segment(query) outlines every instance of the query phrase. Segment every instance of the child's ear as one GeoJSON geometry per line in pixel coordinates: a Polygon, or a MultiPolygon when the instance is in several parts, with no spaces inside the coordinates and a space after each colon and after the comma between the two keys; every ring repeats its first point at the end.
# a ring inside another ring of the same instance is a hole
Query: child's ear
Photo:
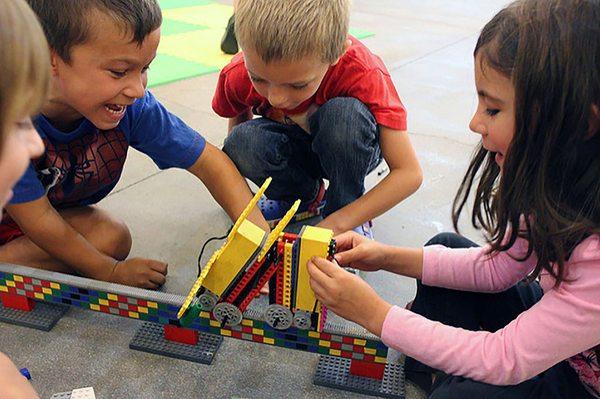
{"type": "Polygon", "coordinates": [[[344,44],[344,48],[342,54],[338,57],[336,61],[331,64],[331,66],[336,65],[352,44],[352,42],[350,38],[347,38],[347,39],[344,44]]]}
{"type": "Polygon", "coordinates": [[[55,78],[58,74],[58,66],[60,61],[62,61],[61,57],[54,50],[50,49],[50,54],[51,74],[55,78]]]}

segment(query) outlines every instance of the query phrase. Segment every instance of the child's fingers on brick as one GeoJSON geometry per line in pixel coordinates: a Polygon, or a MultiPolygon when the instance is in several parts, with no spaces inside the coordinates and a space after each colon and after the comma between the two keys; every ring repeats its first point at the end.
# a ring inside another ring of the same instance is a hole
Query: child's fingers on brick
{"type": "Polygon", "coordinates": [[[313,257],[311,260],[319,270],[331,278],[337,276],[342,269],[338,266],[332,262],[323,258],[313,257]]]}
{"type": "Polygon", "coordinates": [[[150,276],[149,281],[157,286],[156,288],[157,288],[161,286],[166,282],[166,278],[164,274],[156,272],[153,272],[150,276]]]}
{"type": "Polygon", "coordinates": [[[335,237],[336,243],[336,249],[338,252],[350,250],[354,247],[357,233],[352,231],[347,231],[335,237]]]}
{"type": "Polygon", "coordinates": [[[168,263],[152,260],[151,259],[148,263],[149,265],[153,270],[158,272],[162,274],[162,275],[166,275],[168,270],[168,263]]]}

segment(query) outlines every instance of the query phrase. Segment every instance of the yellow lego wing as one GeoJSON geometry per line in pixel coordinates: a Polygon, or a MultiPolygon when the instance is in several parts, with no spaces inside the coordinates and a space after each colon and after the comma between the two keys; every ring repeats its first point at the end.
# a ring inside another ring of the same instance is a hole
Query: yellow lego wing
{"type": "Polygon", "coordinates": [[[271,247],[279,237],[279,236],[290,221],[297,211],[301,202],[300,200],[297,200],[278,223],[268,236],[264,246],[258,256],[257,261],[260,262],[268,252],[271,247]]]}
{"type": "Polygon", "coordinates": [[[189,292],[182,306],[178,312],[177,316],[179,320],[184,314],[193,300],[197,293],[199,291],[204,280],[208,274],[212,266],[216,260],[221,254],[226,245],[225,243],[221,248],[215,251],[207,263],[202,270],[198,278],[189,292]]]}
{"type": "Polygon", "coordinates": [[[227,240],[228,243],[235,234],[239,228],[241,224],[248,216],[252,209],[258,202],[272,181],[272,177],[268,177],[265,181],[241,214],[236,221],[229,234],[227,240]]]}

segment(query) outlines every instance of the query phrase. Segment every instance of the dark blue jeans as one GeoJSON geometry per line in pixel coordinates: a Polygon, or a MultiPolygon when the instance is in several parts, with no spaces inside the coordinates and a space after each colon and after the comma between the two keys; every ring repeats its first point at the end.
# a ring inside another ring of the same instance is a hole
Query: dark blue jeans
{"type": "MultiPolygon", "coordinates": [[[[520,314],[535,304],[542,296],[540,285],[535,282],[529,284],[522,282],[501,293],[482,293],[459,291],[436,287],[427,286],[418,281],[416,297],[410,310],[430,319],[448,325],[474,331],[484,330],[493,332],[504,327],[520,314]]],[[[580,382],[578,376],[565,360],[537,376],[520,384],[511,386],[496,386],[461,377],[447,375],[408,357],[405,364],[406,376],[426,390],[433,399],[470,398],[569,399],[592,398],[580,382]],[[425,387],[431,380],[431,373],[437,374],[436,380],[431,388],[425,387]]],[[[434,237],[426,245],[440,244],[450,248],[464,248],[478,246],[471,241],[454,233],[443,233],[434,237]]],[[[549,351],[554,349],[548,346],[549,351]]]]}
{"type": "Polygon", "coordinates": [[[321,179],[329,179],[329,187],[325,197],[326,203],[323,213],[325,217],[359,198],[365,191],[364,182],[366,175],[381,162],[381,153],[379,145],[379,132],[377,122],[367,107],[355,98],[334,98],[321,106],[314,114],[309,117],[310,135],[296,124],[287,125],[265,118],[258,118],[240,124],[234,128],[225,140],[223,150],[233,161],[243,176],[260,186],[269,175],[273,180],[266,194],[269,199],[291,201],[297,199],[309,201],[315,198],[321,179]]]}

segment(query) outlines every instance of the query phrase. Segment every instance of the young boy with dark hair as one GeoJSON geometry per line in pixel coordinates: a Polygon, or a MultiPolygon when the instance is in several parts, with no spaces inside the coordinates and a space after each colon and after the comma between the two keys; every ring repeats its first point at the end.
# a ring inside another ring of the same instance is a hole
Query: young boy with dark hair
{"type": "MultiPolygon", "coordinates": [[[[155,57],[160,38],[161,11],[156,0],[28,0],[44,28],[51,51],[52,88],[50,98],[34,122],[46,146],[46,152],[33,163],[14,189],[14,195],[0,226],[0,260],[145,288],[157,288],[165,282],[168,264],[155,260],[139,258],[126,259],[131,249],[131,235],[126,225],[94,205],[113,189],[120,177],[129,145],[150,156],[161,169],[176,167],[186,169],[200,179],[232,219],[236,219],[252,196],[245,181],[227,156],[163,107],[146,88],[148,67],[155,57]]],[[[257,225],[268,228],[264,219],[257,210],[250,217],[257,225]]]]}
{"type": "Polygon", "coordinates": [[[296,198],[303,199],[302,211],[316,215],[324,202],[322,227],[332,228],[336,234],[353,228],[370,237],[370,220],[385,212],[416,191],[422,180],[421,170],[407,133],[406,114],[384,63],[355,38],[348,36],[349,0],[237,0],[235,4],[235,34],[243,53],[238,55],[222,70],[212,105],[217,114],[230,119],[230,130],[223,149],[235,163],[243,175],[258,184],[268,176],[273,176],[273,181],[266,193],[268,199],[259,203],[268,221],[277,221],[289,206],[287,202],[296,198]],[[364,196],[364,179],[381,161],[383,156],[391,172],[364,196]],[[326,192],[323,179],[330,181],[326,192]]]}

